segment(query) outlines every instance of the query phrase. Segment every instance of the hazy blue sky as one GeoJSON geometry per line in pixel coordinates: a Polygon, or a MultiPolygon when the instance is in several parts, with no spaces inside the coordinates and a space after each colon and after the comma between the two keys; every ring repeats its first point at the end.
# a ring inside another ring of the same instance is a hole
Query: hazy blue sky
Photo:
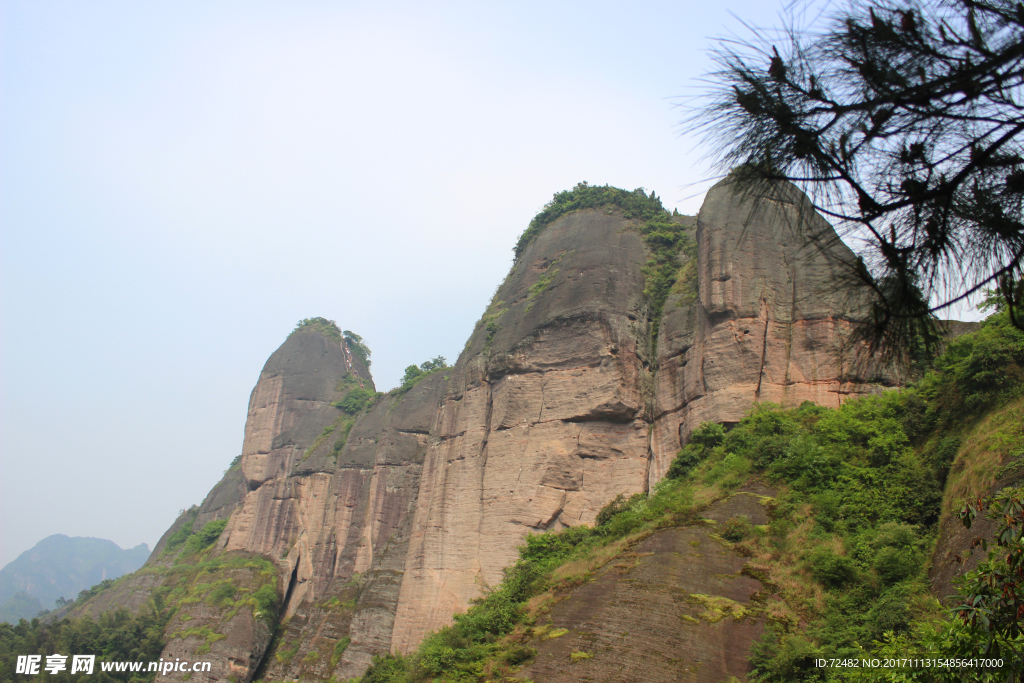
{"type": "Polygon", "coordinates": [[[743,0],[712,2],[253,2],[49,2],[0,0],[0,297],[0,458],[0,567],[51,533],[109,538],[123,547],[155,542],[181,509],[200,502],[240,449],[248,398],[264,362],[302,317],[324,316],[364,336],[373,353],[373,373],[379,390],[395,387],[404,367],[443,353],[452,363],[508,267],[516,238],[553,193],[582,182],[654,189],[669,208],[695,214],[709,174],[696,141],[680,138],[681,102],[698,92],[712,37],[745,30],[729,11],[756,25],[775,24],[779,5],[743,0]]]}

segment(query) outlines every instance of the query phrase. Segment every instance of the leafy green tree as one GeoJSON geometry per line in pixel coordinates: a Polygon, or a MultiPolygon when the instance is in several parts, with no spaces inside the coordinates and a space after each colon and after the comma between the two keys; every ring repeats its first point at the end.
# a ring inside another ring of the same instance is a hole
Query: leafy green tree
{"type": "Polygon", "coordinates": [[[351,352],[362,360],[365,365],[369,368],[371,363],[370,358],[371,352],[361,336],[349,330],[342,331],[343,338],[348,345],[351,352]]]}
{"type": "Polygon", "coordinates": [[[860,258],[846,269],[851,282],[871,293],[871,314],[863,335],[877,348],[895,354],[917,341],[935,342],[929,316],[994,285],[1000,288],[1014,324],[1024,330],[1024,149],[1024,5],[1014,0],[853,0],[833,17],[825,31],[802,30],[793,16],[783,31],[757,31],[749,42],[724,41],[719,48],[711,103],[691,118],[691,129],[709,132],[721,144],[718,159],[723,168],[737,167],[736,176],[753,193],[780,179],[796,182],[809,192],[816,209],[866,245],[860,258]]]}
{"type": "Polygon", "coordinates": [[[402,380],[402,387],[410,387],[414,384],[422,377],[432,372],[449,367],[444,356],[439,355],[433,359],[426,361],[419,366],[411,365],[406,368],[402,380]]]}
{"type": "MultiPolygon", "coordinates": [[[[966,527],[970,527],[979,514],[984,514],[999,524],[992,542],[993,547],[987,559],[974,571],[966,575],[960,589],[964,601],[954,609],[969,627],[986,641],[985,653],[994,656],[1007,655],[1024,664],[1024,489],[1004,489],[989,500],[978,499],[965,504],[958,513],[958,517],[966,527]]],[[[976,539],[973,546],[988,550],[989,542],[985,539],[976,539]]]]}
{"type": "Polygon", "coordinates": [[[420,369],[427,372],[448,367],[445,357],[439,355],[433,359],[425,362],[420,365],[420,369]]]}

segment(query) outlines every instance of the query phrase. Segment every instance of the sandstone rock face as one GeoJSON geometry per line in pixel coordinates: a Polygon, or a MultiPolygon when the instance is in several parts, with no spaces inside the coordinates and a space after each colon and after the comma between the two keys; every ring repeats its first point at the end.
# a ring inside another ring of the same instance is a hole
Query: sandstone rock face
{"type": "Polygon", "coordinates": [[[646,409],[649,384],[646,311],[641,270],[647,258],[641,237],[621,215],[586,210],[556,220],[528,247],[499,290],[448,381],[424,461],[391,645],[402,652],[412,650],[426,633],[446,624],[486,587],[496,585],[526,534],[592,522],[600,508],[617,494],[644,491],[648,476],[648,424],[646,409]]]}
{"type": "Polygon", "coordinates": [[[709,190],[697,220],[696,292],[688,288],[672,294],[667,302],[658,341],[657,412],[652,440],[651,484],[661,479],[690,432],[702,422],[739,422],[755,401],[768,401],[790,407],[807,400],[834,408],[849,397],[876,392],[896,379],[855,361],[858,352],[845,341],[860,313],[858,292],[835,284],[844,280],[854,256],[794,185],[778,183],[767,192],[743,194],[728,178],[709,190]]]}
{"type": "MultiPolygon", "coordinates": [[[[169,627],[165,657],[204,658],[220,663],[208,680],[317,680],[359,676],[376,653],[413,650],[425,634],[444,625],[502,577],[526,534],[592,523],[600,509],[617,495],[643,492],[660,479],[690,431],[702,421],[737,422],[756,400],[793,404],[808,400],[835,406],[848,395],[879,391],[879,382],[848,367],[842,341],[855,316],[849,296],[826,286],[842,259],[851,255],[793,187],[781,186],[769,197],[737,197],[726,182],[713,188],[694,228],[698,249],[667,302],[655,345],[643,270],[651,256],[634,221],[615,209],[588,209],[565,215],[548,225],[523,251],[453,367],[428,376],[405,392],[391,392],[354,417],[331,405],[356,387],[374,388],[367,367],[330,331],[300,328],[270,357],[251,396],[241,458],[201,505],[168,530],[150,561],[152,572],[169,571],[173,557],[162,552],[173,533],[189,523],[195,531],[212,520],[229,520],[214,550],[221,557],[262,558],[273,563],[282,604],[277,639],[270,645],[271,627],[251,610],[219,608],[206,599],[183,606],[169,627]]],[[[160,581],[120,590],[108,603],[137,605],[160,581]]],[[[739,624],[736,637],[754,637],[759,627],[739,624]]],[[[743,673],[740,664],[724,660],[721,674],[743,673]]],[[[237,583],[256,586],[261,577],[236,574],[237,583]]],[[[673,549],[694,539],[665,540],[673,549]]],[[[736,601],[751,586],[738,584],[736,601]]]]}
{"type": "MultiPolygon", "coordinates": [[[[444,383],[443,375],[431,376],[403,395],[383,397],[369,412],[355,418],[330,405],[356,386],[373,389],[367,368],[340,341],[317,330],[299,329],[269,359],[252,394],[241,461],[230,469],[199,509],[185,515],[162,538],[149,568],[159,576],[170,572],[174,556],[160,557],[169,537],[186,524],[197,530],[211,520],[229,519],[215,549],[219,558],[262,557],[276,564],[282,617],[290,618],[272,657],[266,657],[273,627],[249,609],[212,604],[209,598],[182,604],[166,631],[169,639],[163,658],[213,661],[215,669],[208,674],[194,674],[190,680],[251,680],[261,664],[269,678],[327,678],[339,670],[355,677],[369,664],[371,653],[389,650],[391,630],[387,619],[365,620],[376,595],[378,611],[394,616],[398,593],[381,587],[396,560],[383,561],[398,532],[408,527],[427,441],[444,383]],[[349,632],[354,616],[363,618],[360,629],[349,632]],[[355,600],[365,594],[357,615],[355,600]]],[[[217,577],[252,589],[261,584],[255,570],[237,567],[217,577]]],[[[111,598],[122,605],[138,604],[160,581],[111,598]]],[[[171,672],[168,681],[184,675],[171,672]]],[[[398,567],[405,561],[399,552],[398,567]]]]}
{"type": "Polygon", "coordinates": [[[633,683],[639,680],[655,683],[707,683],[744,678],[750,669],[747,659],[750,645],[762,635],[765,620],[761,609],[750,599],[768,593],[757,580],[743,574],[746,558],[712,535],[720,523],[737,516],[745,516],[753,524],[768,523],[763,505],[773,491],[752,487],[714,504],[702,514],[713,523],[707,527],[699,525],[662,530],[642,541],[620,562],[611,562],[552,609],[550,626],[528,645],[538,650],[538,656],[516,677],[550,683],[568,683],[572,681],[600,681],[608,683],[633,683]]]}
{"type": "MultiPolygon", "coordinates": [[[[267,679],[347,678],[360,675],[369,664],[372,654],[389,651],[405,549],[403,541],[417,496],[427,438],[445,382],[443,373],[426,378],[402,396],[387,395],[353,427],[333,473],[296,474],[287,480],[299,491],[322,481],[318,490],[307,489],[294,503],[301,529],[284,560],[292,569],[291,586],[285,613],[291,619],[266,670],[267,679]]],[[[268,496],[258,509],[276,510],[273,496],[268,496]]]]}
{"type": "MultiPolygon", "coordinates": [[[[269,678],[329,677],[338,671],[344,676],[357,676],[369,663],[371,653],[389,650],[390,629],[380,621],[353,632],[349,625],[370,607],[366,602],[378,592],[387,564],[380,562],[385,549],[407,521],[416,498],[425,448],[444,380],[443,374],[430,377],[403,395],[385,397],[351,427],[344,447],[333,455],[334,432],[323,439],[324,431],[332,426],[341,433],[349,418],[330,405],[328,391],[353,375],[372,389],[358,367],[337,376],[339,364],[330,360],[331,351],[322,355],[324,364],[306,368],[296,390],[288,383],[289,373],[264,373],[253,394],[241,468],[252,487],[232,517],[221,540],[226,550],[253,552],[276,559],[282,569],[283,616],[291,619],[265,671],[269,678]],[[307,386],[319,387],[320,393],[300,389],[307,386]],[[356,601],[365,591],[366,597],[357,608],[356,601]]],[[[385,601],[384,609],[394,615],[394,603],[385,601]]],[[[284,353],[283,368],[292,367],[284,353]]]]}
{"type": "MultiPolygon", "coordinates": [[[[256,617],[250,609],[227,610],[207,599],[181,606],[165,628],[167,643],[160,655],[164,661],[211,662],[211,671],[189,673],[173,672],[161,677],[169,681],[196,681],[206,683],[236,679],[250,681],[271,641],[272,629],[267,620],[256,617]]],[[[244,567],[219,570],[213,580],[221,582],[230,581],[239,586],[259,585],[255,570],[244,567]]]]}

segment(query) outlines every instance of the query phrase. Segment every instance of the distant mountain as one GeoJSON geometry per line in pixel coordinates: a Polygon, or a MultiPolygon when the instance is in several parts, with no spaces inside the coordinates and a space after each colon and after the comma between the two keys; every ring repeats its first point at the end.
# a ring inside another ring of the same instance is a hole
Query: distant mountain
{"type": "Polygon", "coordinates": [[[15,623],[21,618],[31,618],[43,609],[52,609],[57,598],[75,599],[79,592],[107,579],[112,579],[134,571],[143,565],[151,552],[145,543],[128,550],[122,549],[111,541],[97,538],[69,537],[60,533],[44,539],[0,570],[0,620],[15,623]]]}

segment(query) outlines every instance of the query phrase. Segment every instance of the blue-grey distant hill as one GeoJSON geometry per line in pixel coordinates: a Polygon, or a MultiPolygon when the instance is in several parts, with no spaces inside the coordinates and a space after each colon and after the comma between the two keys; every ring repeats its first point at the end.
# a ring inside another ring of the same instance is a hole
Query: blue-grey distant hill
{"type": "Polygon", "coordinates": [[[44,609],[52,609],[58,598],[74,600],[79,592],[107,579],[112,579],[140,568],[149,556],[150,550],[145,543],[130,549],[122,549],[111,541],[97,538],[69,537],[60,533],[46,538],[0,570],[0,621],[15,623],[21,618],[31,618],[44,609]]]}

